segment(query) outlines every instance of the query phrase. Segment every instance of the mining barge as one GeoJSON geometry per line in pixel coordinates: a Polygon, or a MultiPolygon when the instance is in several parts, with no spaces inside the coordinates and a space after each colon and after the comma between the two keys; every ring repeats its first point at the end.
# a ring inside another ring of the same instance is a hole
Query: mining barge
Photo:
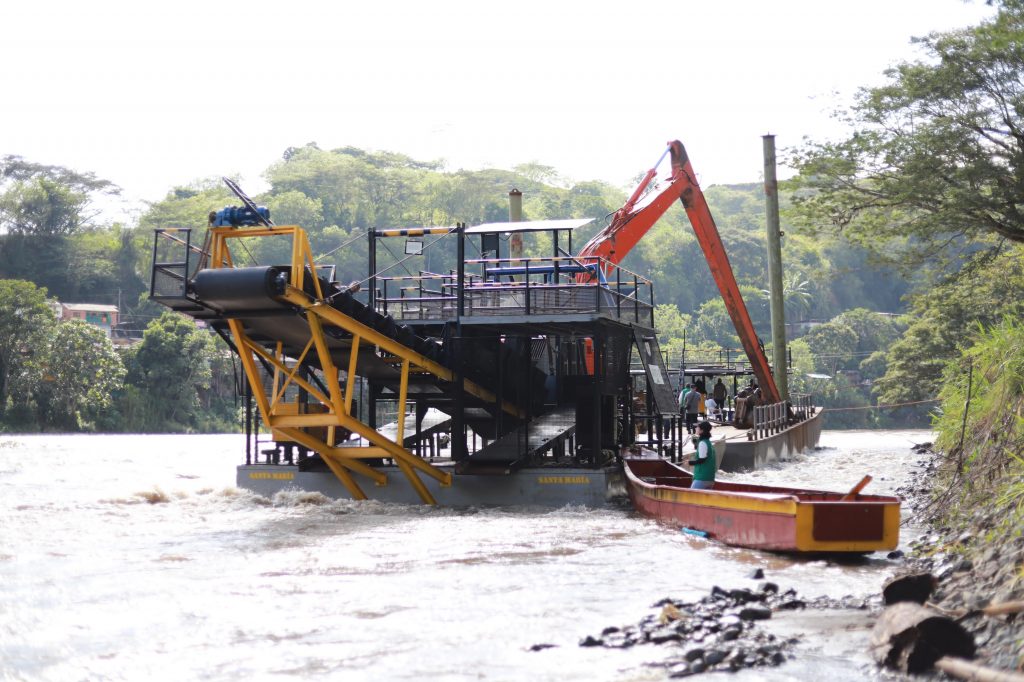
{"type": "Polygon", "coordinates": [[[750,373],[761,387],[777,424],[809,434],[800,447],[814,446],[821,411],[796,411],[781,398],[741,297],[716,228],[682,145],[673,141],[624,206],[597,235],[574,254],[573,233],[590,219],[369,230],[368,278],[346,286],[334,281],[332,268],[317,263],[303,228],[277,225],[233,183],[227,181],[244,204],[214,213],[201,247],[193,243],[191,228],[156,230],[151,285],[151,299],[213,328],[237,355],[245,372],[246,462],[238,467],[238,485],[266,495],[294,487],[338,497],[450,505],[601,505],[623,492],[621,454],[640,444],[676,461],[687,445],[673,385],[655,333],[653,285],[649,280],[620,266],[622,258],[675,201],[682,201],[750,360],[750,373]],[[454,252],[448,270],[395,276],[378,267],[378,247],[383,240],[401,240],[408,258],[443,240],[454,252]],[[289,262],[270,265],[239,265],[243,239],[284,239],[290,250],[289,262]],[[513,247],[526,232],[551,243],[549,256],[525,257],[513,247]],[[667,156],[672,169],[658,188],[654,185],[658,168],[667,156]],[[638,378],[630,371],[633,360],[643,369],[638,378]]]}

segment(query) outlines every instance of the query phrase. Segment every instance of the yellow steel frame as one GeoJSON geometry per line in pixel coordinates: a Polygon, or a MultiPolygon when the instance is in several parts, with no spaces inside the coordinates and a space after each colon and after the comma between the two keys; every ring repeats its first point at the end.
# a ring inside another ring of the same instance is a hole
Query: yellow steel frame
{"type": "MultiPolygon", "coordinates": [[[[306,232],[296,225],[270,228],[211,227],[209,234],[209,268],[234,267],[228,240],[240,238],[292,235],[291,278],[282,299],[304,311],[311,335],[299,357],[289,366],[279,342],[272,353],[249,338],[240,320],[227,320],[263,421],[271,427],[276,438],[295,442],[318,453],[355,500],[367,498],[353,474],[364,475],[380,487],[388,484],[387,474],[360,460],[380,458],[392,458],[424,503],[436,505],[436,501],[418,474],[430,476],[445,486],[451,485],[452,475],[419,458],[402,445],[410,372],[427,372],[447,381],[455,381],[454,372],[342,313],[325,302],[318,277],[312,279],[313,296],[304,290],[307,265],[312,273],[316,271],[306,232]],[[360,420],[351,412],[360,347],[370,344],[392,356],[400,369],[397,437],[392,441],[360,420]],[[324,333],[324,325],[343,329],[352,336],[345,383],[341,382],[324,333]],[[300,364],[311,354],[315,354],[322,371],[327,394],[298,375],[300,364]],[[290,385],[300,386],[316,402],[314,411],[300,412],[300,406],[283,400],[290,385]],[[333,444],[336,428],[347,429],[370,442],[369,447],[339,447],[333,444]],[[274,368],[273,381],[268,391],[256,360],[257,355],[274,368]]],[[[498,396],[466,379],[462,390],[487,402],[496,403],[498,396]]],[[[500,408],[521,417],[522,411],[503,400],[500,408]]]]}

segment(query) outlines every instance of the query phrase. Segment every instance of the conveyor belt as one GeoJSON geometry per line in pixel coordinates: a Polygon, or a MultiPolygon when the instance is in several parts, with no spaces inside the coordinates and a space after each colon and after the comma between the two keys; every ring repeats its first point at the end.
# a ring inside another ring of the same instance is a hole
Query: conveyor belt
{"type": "MultiPolygon", "coordinates": [[[[408,325],[398,324],[391,316],[378,313],[358,300],[349,292],[321,279],[319,283],[324,298],[333,309],[401,344],[412,351],[455,372],[461,371],[465,377],[495,393],[503,400],[525,407],[528,401],[533,412],[540,411],[545,373],[531,363],[527,372],[521,348],[511,343],[461,343],[447,335],[441,339],[421,337],[408,325]]],[[[250,337],[269,346],[281,342],[283,355],[298,358],[311,335],[308,322],[284,297],[291,274],[289,266],[261,266],[241,268],[204,269],[196,274],[192,287],[195,302],[216,313],[217,317],[204,316],[210,324],[226,326],[222,319],[238,319],[250,337]]],[[[360,348],[359,374],[397,392],[401,376],[395,363],[382,359],[373,346],[360,348]]],[[[450,394],[454,386],[428,373],[409,377],[408,392],[411,397],[450,394]]],[[[351,351],[351,335],[325,324],[325,342],[335,363],[344,367],[351,351]]],[[[496,405],[482,406],[491,416],[481,421],[479,404],[468,417],[480,433],[494,433],[496,405]]],[[[316,293],[310,276],[303,290],[312,296],[316,293]]],[[[312,366],[320,366],[312,355],[308,360],[312,366]]],[[[516,421],[509,421],[505,427],[516,427],[516,421]]]]}

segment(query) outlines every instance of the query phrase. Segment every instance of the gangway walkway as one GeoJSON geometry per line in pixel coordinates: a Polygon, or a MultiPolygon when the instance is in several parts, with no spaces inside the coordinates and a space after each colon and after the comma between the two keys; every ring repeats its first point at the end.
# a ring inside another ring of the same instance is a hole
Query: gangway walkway
{"type": "Polygon", "coordinates": [[[482,473],[505,474],[509,473],[518,466],[551,449],[564,446],[565,441],[574,435],[576,428],[576,415],[573,406],[556,409],[521,426],[482,448],[458,465],[458,472],[463,473],[482,473]]]}

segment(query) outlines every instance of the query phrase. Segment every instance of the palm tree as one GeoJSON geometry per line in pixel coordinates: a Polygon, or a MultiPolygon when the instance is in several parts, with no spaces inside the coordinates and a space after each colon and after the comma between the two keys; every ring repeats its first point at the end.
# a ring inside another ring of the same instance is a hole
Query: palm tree
{"type": "MultiPolygon", "coordinates": [[[[794,318],[801,317],[810,310],[813,300],[813,295],[811,291],[811,282],[801,278],[800,273],[792,272],[785,274],[783,278],[783,295],[784,307],[787,319],[791,321],[798,321],[794,318]]],[[[762,288],[761,294],[765,300],[770,301],[770,291],[762,288]]]]}

